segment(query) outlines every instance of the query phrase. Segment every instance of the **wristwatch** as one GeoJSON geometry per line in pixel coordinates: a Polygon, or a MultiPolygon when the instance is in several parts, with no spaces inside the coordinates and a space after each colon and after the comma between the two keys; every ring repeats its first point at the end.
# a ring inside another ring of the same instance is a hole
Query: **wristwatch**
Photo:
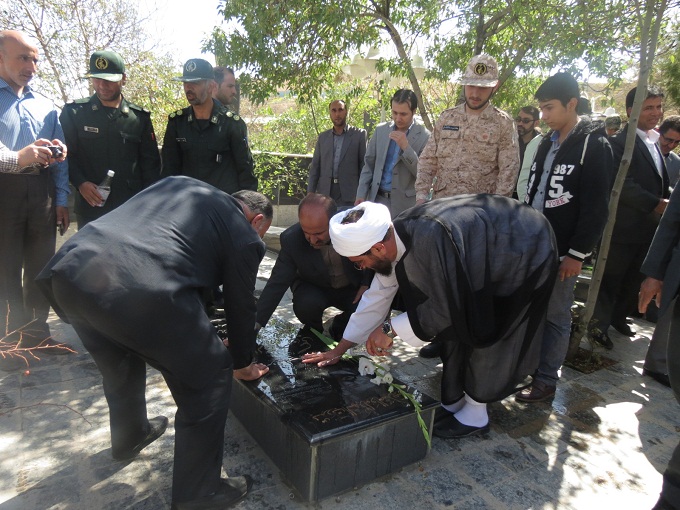
{"type": "Polygon", "coordinates": [[[389,319],[386,319],[383,324],[382,327],[382,332],[387,336],[392,339],[394,339],[397,335],[393,329],[391,323],[389,319]]]}

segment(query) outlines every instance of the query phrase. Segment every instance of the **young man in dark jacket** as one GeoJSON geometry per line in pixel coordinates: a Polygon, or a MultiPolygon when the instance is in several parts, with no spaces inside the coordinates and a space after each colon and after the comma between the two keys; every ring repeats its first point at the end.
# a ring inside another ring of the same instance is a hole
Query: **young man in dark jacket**
{"type": "Polygon", "coordinates": [[[560,367],[565,358],[569,343],[571,319],[570,311],[574,298],[574,287],[583,262],[599,240],[608,217],[609,184],[613,161],[612,150],[606,137],[587,119],[580,119],[576,111],[580,90],[575,79],[567,73],[558,73],[546,80],[536,92],[543,119],[551,130],[542,140],[532,164],[525,203],[542,212],[549,221],[555,234],[560,258],[557,280],[549,301],[546,325],[543,337],[540,363],[531,386],[516,395],[517,401],[532,402],[546,400],[554,395],[560,367]]]}

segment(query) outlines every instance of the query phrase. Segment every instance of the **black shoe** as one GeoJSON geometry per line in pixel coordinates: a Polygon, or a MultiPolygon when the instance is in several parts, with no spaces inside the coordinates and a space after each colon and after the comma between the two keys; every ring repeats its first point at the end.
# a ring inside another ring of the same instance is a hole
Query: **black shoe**
{"type": "Polygon", "coordinates": [[[47,354],[58,355],[75,354],[76,352],[73,347],[66,343],[58,342],[50,337],[40,338],[25,334],[23,334],[20,342],[17,348],[24,349],[34,349],[37,354],[47,354]]]}
{"type": "Polygon", "coordinates": [[[419,356],[425,358],[436,358],[440,356],[441,347],[439,343],[435,342],[431,342],[421,348],[419,352],[419,356]]]}
{"type": "Polygon", "coordinates": [[[517,401],[530,403],[537,402],[541,402],[553,398],[556,390],[556,386],[547,384],[539,380],[534,380],[532,385],[514,395],[517,401]]]}
{"type": "Polygon", "coordinates": [[[199,498],[195,500],[184,502],[176,502],[171,504],[171,510],[210,510],[225,509],[230,507],[244,498],[252,487],[253,481],[251,477],[247,476],[240,476],[221,479],[222,485],[218,491],[213,494],[199,498]]]}
{"type": "Polygon", "coordinates": [[[450,439],[455,439],[469,437],[477,434],[488,433],[490,429],[489,424],[481,427],[468,426],[461,423],[455,416],[451,415],[448,419],[442,420],[433,427],[433,435],[441,438],[450,439]]]}
{"type": "Polygon", "coordinates": [[[450,412],[441,406],[440,406],[435,410],[434,417],[434,424],[436,424],[448,418],[453,416],[453,413],[450,412]]]}
{"type": "Polygon", "coordinates": [[[0,356],[0,370],[3,371],[10,372],[17,371],[23,369],[27,369],[29,365],[24,359],[18,356],[11,355],[0,356]]]}
{"type": "Polygon", "coordinates": [[[141,451],[143,449],[161,436],[167,428],[168,420],[165,416],[158,416],[149,420],[150,426],[150,431],[139,444],[128,450],[117,452],[112,451],[112,457],[118,461],[126,461],[134,459],[141,451]]]}
{"type": "Polygon", "coordinates": [[[665,374],[649,370],[643,368],[642,375],[650,377],[663,385],[670,388],[671,386],[668,374],[665,374]]]}
{"type": "Polygon", "coordinates": [[[595,342],[601,345],[608,350],[612,350],[614,346],[612,341],[606,333],[599,333],[597,334],[591,333],[590,336],[595,342]]]}
{"type": "Polygon", "coordinates": [[[631,328],[628,324],[624,322],[625,323],[612,323],[611,325],[616,331],[625,336],[632,337],[636,336],[635,335],[635,331],[631,329],[631,328]]]}

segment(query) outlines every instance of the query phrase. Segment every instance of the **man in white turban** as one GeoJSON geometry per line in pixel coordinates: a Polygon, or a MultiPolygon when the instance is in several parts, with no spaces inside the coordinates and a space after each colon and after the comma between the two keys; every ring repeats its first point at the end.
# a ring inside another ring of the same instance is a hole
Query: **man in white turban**
{"type": "Polygon", "coordinates": [[[518,385],[537,368],[546,307],[555,277],[557,261],[554,237],[543,215],[510,199],[494,195],[479,194],[434,200],[405,211],[391,222],[386,206],[365,202],[330,219],[330,235],[334,249],[360,267],[377,271],[371,286],[364,294],[337,347],[328,352],[305,355],[306,363],[333,364],[348,348],[364,342],[370,355],[387,355],[395,335],[415,346],[432,341],[441,342],[443,367],[441,394],[442,406],[435,415],[434,435],[446,438],[458,438],[489,431],[486,403],[499,400],[515,392],[518,385]],[[389,319],[390,305],[398,289],[408,312],[389,319]]]}

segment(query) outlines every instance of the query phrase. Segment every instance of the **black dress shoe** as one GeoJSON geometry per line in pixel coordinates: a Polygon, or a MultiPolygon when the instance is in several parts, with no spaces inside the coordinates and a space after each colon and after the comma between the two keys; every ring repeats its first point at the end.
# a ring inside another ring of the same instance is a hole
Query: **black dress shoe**
{"type": "Polygon", "coordinates": [[[142,441],[130,449],[122,451],[112,451],[112,457],[118,461],[126,461],[134,459],[141,451],[143,449],[161,436],[167,428],[168,420],[165,416],[158,416],[149,420],[150,426],[151,427],[149,432],[142,441]]]}
{"type": "Polygon", "coordinates": [[[10,372],[17,371],[23,369],[27,369],[29,365],[27,363],[22,357],[16,356],[4,355],[6,356],[0,356],[0,370],[3,371],[10,372]]]}
{"type": "Polygon", "coordinates": [[[643,368],[642,374],[646,376],[650,377],[665,386],[671,387],[669,376],[666,374],[649,370],[643,368]]]}
{"type": "Polygon", "coordinates": [[[535,380],[531,385],[515,395],[517,401],[530,403],[535,402],[540,402],[554,397],[556,389],[556,385],[549,385],[539,380],[535,380]]]}
{"type": "Polygon", "coordinates": [[[625,336],[632,337],[636,336],[635,335],[635,331],[631,329],[631,328],[628,324],[624,322],[625,323],[612,323],[611,325],[616,331],[625,336]]]}
{"type": "Polygon", "coordinates": [[[172,503],[171,510],[210,510],[225,509],[230,507],[244,498],[252,487],[253,481],[251,477],[247,476],[238,476],[221,479],[221,487],[213,494],[189,501],[172,503]]]}
{"type": "Polygon", "coordinates": [[[590,336],[595,342],[601,345],[608,350],[613,350],[614,345],[612,341],[606,333],[596,333],[598,334],[591,333],[590,336]]]}
{"type": "Polygon", "coordinates": [[[462,424],[454,415],[450,415],[450,417],[442,420],[433,427],[433,435],[441,438],[450,439],[454,439],[463,438],[475,435],[489,432],[490,428],[488,422],[485,426],[479,427],[470,426],[462,424]]]}
{"type": "Polygon", "coordinates": [[[70,354],[75,354],[76,352],[70,344],[59,342],[51,338],[47,338],[41,339],[34,337],[23,335],[21,341],[18,346],[18,348],[27,349],[35,349],[36,353],[41,354],[63,355],[70,354]]]}
{"type": "Polygon", "coordinates": [[[421,348],[419,352],[419,356],[425,358],[435,358],[440,356],[441,347],[439,343],[435,342],[431,342],[421,348]]]}
{"type": "Polygon", "coordinates": [[[450,412],[444,408],[440,406],[435,410],[434,419],[434,424],[436,424],[441,421],[453,416],[453,413],[450,412]]]}

